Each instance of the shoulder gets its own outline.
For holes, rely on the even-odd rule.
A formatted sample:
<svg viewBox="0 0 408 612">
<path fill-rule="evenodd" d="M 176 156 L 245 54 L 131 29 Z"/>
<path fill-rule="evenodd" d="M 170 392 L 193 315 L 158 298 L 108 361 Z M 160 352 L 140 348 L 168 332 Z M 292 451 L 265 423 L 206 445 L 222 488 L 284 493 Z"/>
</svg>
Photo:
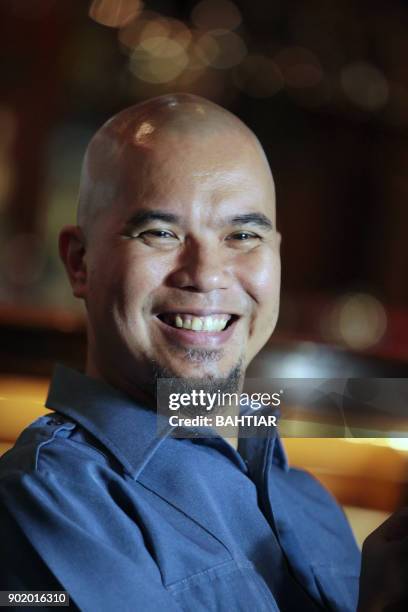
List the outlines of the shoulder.
<svg viewBox="0 0 408 612">
<path fill-rule="evenodd" d="M 103 524 L 109 528 L 106 514 L 113 514 L 118 505 L 112 494 L 113 488 L 117 498 L 126 497 L 128 485 L 119 466 L 115 465 L 115 460 L 103 452 L 103 447 L 99 448 L 96 440 L 74 421 L 59 415 L 51 414 L 38 419 L 22 432 L 15 444 L 0 460 L 0 510 L 4 508 L 40 551 L 45 535 L 44 525 L 48 525 L 48 529 L 63 538 L 70 532 L 70 537 L 77 540 L 83 531 L 92 533 Z"/>
<path fill-rule="evenodd" d="M 38 533 L 40 538 L 44 538 L 43 530 L 44 524 L 53 524 L 56 532 L 64 532 L 64 525 L 67 520 L 91 532 L 102 524 L 107 524 L 106 516 L 120 512 L 121 505 L 141 489 L 132 485 L 131 478 L 124 472 L 124 468 L 105 448 L 98 440 L 73 420 L 56 413 L 52 413 L 36 420 L 22 432 L 15 444 L 0 460 L 0 508 L 5 508 L 26 533 Z"/>
<path fill-rule="evenodd" d="M 23 431 L 13 448 L 0 459 L 0 540 L 5 553 L 0 556 L 0 581 L 7 588 L 28 588 L 33 583 L 43 585 L 45 590 L 56 590 L 56 583 L 69 592 L 79 609 L 113 609 L 118 602 L 122 609 L 129 609 L 129 602 L 138 602 L 146 611 L 155 596 L 162 609 L 174 609 L 174 603 L 163 587 L 159 571 L 145 546 L 143 533 L 132 513 L 128 500 L 127 479 L 120 477 L 120 469 L 92 436 L 74 422 L 63 417 L 49 415 L 38 419 Z M 115 589 L 111 592 L 101 588 L 103 578 L 110 575 L 115 567 Z M 7 559 L 7 566 L 4 570 L 1 561 Z"/>
<path fill-rule="evenodd" d="M 40 417 L 28 426 L 19 436 L 14 446 L 0 458 L 0 484 L 20 477 L 33 478 L 41 474 L 47 474 L 68 479 L 78 480 L 79 474 L 84 473 L 85 466 L 92 464 L 118 469 L 113 459 L 101 444 L 74 421 L 62 415 L 55 413 L 51 413 Z"/>
</svg>

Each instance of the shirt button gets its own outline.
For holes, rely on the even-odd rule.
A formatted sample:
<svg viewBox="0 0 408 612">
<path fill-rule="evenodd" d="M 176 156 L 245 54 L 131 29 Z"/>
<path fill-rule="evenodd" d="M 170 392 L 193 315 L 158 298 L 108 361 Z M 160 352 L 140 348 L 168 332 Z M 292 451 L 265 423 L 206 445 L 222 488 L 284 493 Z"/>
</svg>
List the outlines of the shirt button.
<svg viewBox="0 0 408 612">
<path fill-rule="evenodd" d="M 63 423 L 64 422 L 60 419 L 54 418 L 50 418 L 48 422 L 49 425 L 62 425 Z"/>
</svg>

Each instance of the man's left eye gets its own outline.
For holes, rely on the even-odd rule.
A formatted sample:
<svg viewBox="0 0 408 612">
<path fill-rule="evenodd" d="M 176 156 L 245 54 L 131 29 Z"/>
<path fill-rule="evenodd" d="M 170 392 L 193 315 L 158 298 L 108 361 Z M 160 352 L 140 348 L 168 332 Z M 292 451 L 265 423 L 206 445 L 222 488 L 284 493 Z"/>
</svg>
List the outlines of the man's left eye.
<svg viewBox="0 0 408 612">
<path fill-rule="evenodd" d="M 238 232 L 236 233 L 232 234 L 226 239 L 230 240 L 232 239 L 234 240 L 243 241 L 247 241 L 251 239 L 256 239 L 261 237 L 256 234 L 255 234 L 248 232 Z"/>
</svg>

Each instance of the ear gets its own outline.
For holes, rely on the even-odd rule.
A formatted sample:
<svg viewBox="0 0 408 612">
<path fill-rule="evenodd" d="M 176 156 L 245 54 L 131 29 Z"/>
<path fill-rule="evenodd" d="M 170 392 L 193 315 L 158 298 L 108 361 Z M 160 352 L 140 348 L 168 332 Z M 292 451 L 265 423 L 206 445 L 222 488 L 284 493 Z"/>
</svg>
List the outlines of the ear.
<svg viewBox="0 0 408 612">
<path fill-rule="evenodd" d="M 86 298 L 87 272 L 85 258 L 86 249 L 85 246 L 85 238 L 83 232 L 79 226 L 69 225 L 62 228 L 59 237 L 59 250 L 60 256 L 63 262 L 72 287 L 74 296 L 80 298 Z"/>
</svg>

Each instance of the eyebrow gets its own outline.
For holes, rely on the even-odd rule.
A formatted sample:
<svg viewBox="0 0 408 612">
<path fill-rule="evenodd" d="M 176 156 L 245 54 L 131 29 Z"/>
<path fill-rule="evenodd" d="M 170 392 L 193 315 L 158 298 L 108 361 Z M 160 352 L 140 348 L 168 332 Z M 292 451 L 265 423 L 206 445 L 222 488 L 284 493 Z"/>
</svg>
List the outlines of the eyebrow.
<svg viewBox="0 0 408 612">
<path fill-rule="evenodd" d="M 180 219 L 177 215 L 160 210 L 152 210 L 142 209 L 136 213 L 131 216 L 126 222 L 126 226 L 131 226 L 134 228 L 138 228 L 150 221 L 158 220 L 174 224 L 180 223 Z"/>
<path fill-rule="evenodd" d="M 181 216 L 158 209 L 152 210 L 142 209 L 130 217 L 126 222 L 126 226 L 130 226 L 135 229 L 139 228 L 150 221 L 161 221 L 173 224 L 183 225 L 182 224 Z M 265 214 L 258 212 L 251 212 L 251 213 L 229 216 L 222 221 L 220 225 L 254 225 L 269 231 L 273 229 L 273 225 L 270 219 Z"/>
<path fill-rule="evenodd" d="M 255 225 L 267 230 L 273 230 L 273 225 L 270 219 L 263 213 L 254 212 L 240 215 L 237 215 L 227 218 L 227 224 L 235 225 L 250 224 Z"/>
</svg>

